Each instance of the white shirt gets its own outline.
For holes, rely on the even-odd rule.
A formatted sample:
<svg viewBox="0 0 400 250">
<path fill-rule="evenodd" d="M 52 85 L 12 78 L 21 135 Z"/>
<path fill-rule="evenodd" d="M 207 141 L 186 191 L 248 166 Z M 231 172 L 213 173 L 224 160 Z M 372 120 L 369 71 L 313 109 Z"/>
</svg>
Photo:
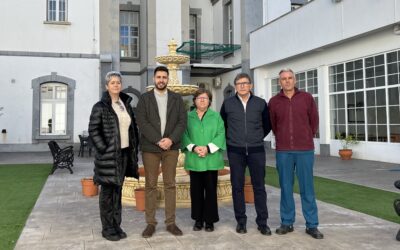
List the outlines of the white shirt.
<svg viewBox="0 0 400 250">
<path fill-rule="evenodd" d="M 245 101 L 243 99 L 240 95 L 237 95 L 241 101 L 245 111 L 246 111 L 247 103 L 247 102 L 248 101 L 250 97 L 250 93 L 249 93 L 247 98 L 247 101 Z"/>
</svg>

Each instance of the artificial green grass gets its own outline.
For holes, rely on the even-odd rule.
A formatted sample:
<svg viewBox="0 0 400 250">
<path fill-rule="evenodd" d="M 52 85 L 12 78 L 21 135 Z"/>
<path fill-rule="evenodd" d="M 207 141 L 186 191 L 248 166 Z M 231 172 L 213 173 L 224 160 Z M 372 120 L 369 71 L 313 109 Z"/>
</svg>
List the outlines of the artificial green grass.
<svg viewBox="0 0 400 250">
<path fill-rule="evenodd" d="M 393 208 L 393 203 L 394 199 L 399 198 L 400 194 L 354 184 L 343 182 L 315 176 L 314 179 L 314 186 L 316 197 L 318 200 L 363 213 L 390 221 L 397 223 L 400 221 Z M 269 185 L 279 188 L 279 177 L 276 168 L 271 167 L 267 167 L 266 182 Z M 295 179 L 294 192 L 299 193 L 297 180 Z"/>
<path fill-rule="evenodd" d="M 51 165 L 47 164 L 20 164 L 16 165 L 0 165 L 0 249 L 4 250 L 13 249 L 29 215 L 35 203 L 50 172 Z"/>
<path fill-rule="evenodd" d="M 319 200 L 345 208 L 363 213 L 383 219 L 396 223 L 399 223 L 400 219 L 394 211 L 393 204 L 394 199 L 400 198 L 400 194 L 382 190 L 344 182 L 339 181 L 316 176 L 314 176 L 314 186 L 316 197 Z M 266 175 L 265 180 L 266 184 L 279 188 L 279 178 L 276 168 L 267 166 L 266 169 Z M 295 177 L 294 192 L 299 193 L 297 178 Z M 229 162 L 225 160 L 225 165 L 229 166 Z M 246 169 L 246 175 L 250 175 L 248 169 Z"/>
</svg>

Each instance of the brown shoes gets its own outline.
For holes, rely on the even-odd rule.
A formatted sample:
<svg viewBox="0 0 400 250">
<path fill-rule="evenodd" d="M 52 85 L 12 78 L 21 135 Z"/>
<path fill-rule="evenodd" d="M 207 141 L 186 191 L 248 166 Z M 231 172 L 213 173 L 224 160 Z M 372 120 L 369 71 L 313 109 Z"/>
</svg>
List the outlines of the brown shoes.
<svg viewBox="0 0 400 250">
<path fill-rule="evenodd" d="M 155 226 L 150 224 L 148 224 L 144 231 L 142 233 L 142 237 L 144 238 L 148 238 L 152 237 L 153 233 L 154 235 L 155 230 Z"/>
<path fill-rule="evenodd" d="M 175 225 L 177 224 L 171 224 L 167 226 L 166 229 L 167 231 L 176 236 L 182 236 L 183 234 L 181 230 Z"/>
</svg>

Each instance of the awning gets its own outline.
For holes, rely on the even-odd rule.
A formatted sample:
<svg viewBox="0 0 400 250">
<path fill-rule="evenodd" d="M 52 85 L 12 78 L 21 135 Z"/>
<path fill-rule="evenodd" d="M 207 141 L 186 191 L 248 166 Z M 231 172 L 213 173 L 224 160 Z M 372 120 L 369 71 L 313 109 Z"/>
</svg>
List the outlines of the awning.
<svg viewBox="0 0 400 250">
<path fill-rule="evenodd" d="M 224 44 L 202 43 L 197 43 L 193 41 L 189 41 L 187 42 L 183 42 L 181 46 L 175 50 L 179 53 L 185 54 L 190 56 L 191 59 L 198 59 L 202 58 L 207 59 L 211 59 L 225 54 L 232 53 L 236 50 L 240 49 L 241 47 L 240 45 L 230 44 Z"/>
</svg>

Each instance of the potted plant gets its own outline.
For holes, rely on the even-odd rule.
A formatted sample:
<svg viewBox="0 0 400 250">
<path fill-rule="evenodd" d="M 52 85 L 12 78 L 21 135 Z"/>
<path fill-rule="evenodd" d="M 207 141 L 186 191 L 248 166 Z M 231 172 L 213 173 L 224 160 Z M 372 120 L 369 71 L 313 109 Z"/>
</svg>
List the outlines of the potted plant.
<svg viewBox="0 0 400 250">
<path fill-rule="evenodd" d="M 343 135 L 337 132 L 336 137 L 339 141 L 340 139 L 340 141 L 342 145 L 342 149 L 339 150 L 339 154 L 342 160 L 350 160 L 352 156 L 352 149 L 348 148 L 352 145 L 354 145 L 358 144 L 357 138 L 352 135 Z"/>
</svg>

